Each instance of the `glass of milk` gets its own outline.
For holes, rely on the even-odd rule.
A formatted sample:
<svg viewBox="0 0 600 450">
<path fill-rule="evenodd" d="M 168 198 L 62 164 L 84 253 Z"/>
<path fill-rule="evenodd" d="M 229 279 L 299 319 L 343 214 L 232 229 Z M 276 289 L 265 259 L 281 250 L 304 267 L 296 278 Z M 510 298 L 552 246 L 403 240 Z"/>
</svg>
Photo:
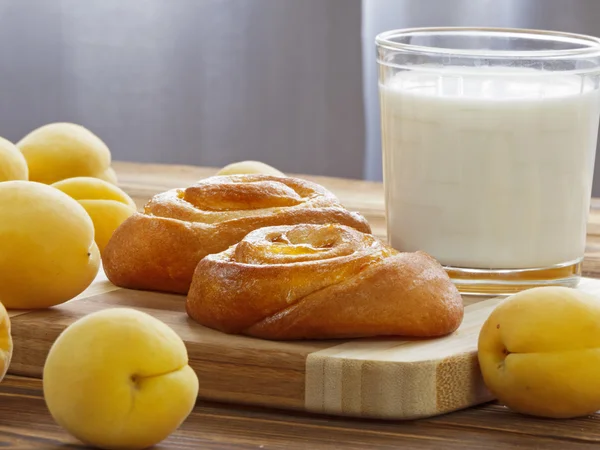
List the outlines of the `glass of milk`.
<svg viewBox="0 0 600 450">
<path fill-rule="evenodd" d="M 548 285 L 577 286 L 584 253 L 600 112 L 600 39 L 565 33 L 531 30 L 468 28 L 428 28 L 389 31 L 376 36 L 388 239 L 391 245 L 401 251 L 426 251 L 443 265 L 461 292 L 476 294 L 507 294 L 531 287 Z"/>
</svg>

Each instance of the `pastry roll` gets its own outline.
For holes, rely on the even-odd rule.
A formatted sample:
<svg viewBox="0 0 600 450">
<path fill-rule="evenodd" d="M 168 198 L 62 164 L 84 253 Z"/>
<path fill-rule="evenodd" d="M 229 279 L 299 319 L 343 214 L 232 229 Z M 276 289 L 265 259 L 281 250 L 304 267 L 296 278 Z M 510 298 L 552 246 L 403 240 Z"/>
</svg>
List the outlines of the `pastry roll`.
<svg viewBox="0 0 600 450">
<path fill-rule="evenodd" d="M 401 253 L 386 245 L 373 236 L 343 225 L 333 224 L 326 225 L 302 224 L 301 225 L 268 227 L 253 231 L 237 244 L 220 253 L 209 255 L 197 265 L 186 303 L 187 314 L 202 325 L 228 333 L 246 335 L 275 340 L 346 338 L 390 335 L 419 337 L 430 337 L 446 335 L 456 330 L 462 321 L 464 310 L 461 296 L 443 268 L 435 259 L 423 252 Z"/>
<path fill-rule="evenodd" d="M 363 232 L 370 233 L 370 228 L 366 220 L 360 214 L 347 211 L 332 193 L 315 183 L 296 178 L 256 175 L 213 176 L 186 188 L 174 189 L 154 196 L 145 206 L 144 212 L 132 215 L 115 230 L 102 255 L 104 269 L 109 280 L 115 285 L 126 288 L 162 291 L 186 294 L 189 288 L 196 265 L 206 255 L 220 252 L 237 243 L 250 231 L 267 226 L 307 223 L 319 224 L 328 223 L 337 223 L 353 227 Z"/>
</svg>

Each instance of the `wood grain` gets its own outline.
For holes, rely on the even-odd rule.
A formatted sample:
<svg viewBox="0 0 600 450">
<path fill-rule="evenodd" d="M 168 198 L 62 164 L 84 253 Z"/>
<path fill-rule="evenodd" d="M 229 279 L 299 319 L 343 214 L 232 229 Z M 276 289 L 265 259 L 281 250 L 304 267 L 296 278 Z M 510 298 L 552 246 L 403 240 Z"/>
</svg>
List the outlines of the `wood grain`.
<svg viewBox="0 0 600 450">
<path fill-rule="evenodd" d="M 475 357 L 477 337 L 483 323 L 501 299 L 495 298 L 475 303 L 466 307 L 464 320 L 459 329 L 450 336 L 431 340 L 373 339 L 354 340 L 309 354 L 307 359 L 306 386 L 306 409 L 312 412 L 363 417 L 394 419 L 412 419 L 437 415 L 489 401 L 494 397 L 485 389 Z"/>
<path fill-rule="evenodd" d="M 304 408 L 304 367 L 307 354 L 335 344 L 326 342 L 279 343 L 240 336 L 232 336 L 200 326 L 187 317 L 184 307 L 184 297 L 177 295 L 120 289 L 116 289 L 78 300 L 47 310 L 34 311 L 12 318 L 12 333 L 14 345 L 13 357 L 9 370 L 11 374 L 41 378 L 44 363 L 51 345 L 66 327 L 81 317 L 94 312 L 113 307 L 130 307 L 150 314 L 173 328 L 186 344 L 191 365 L 196 371 L 201 381 L 199 396 L 206 399 L 256 404 L 267 406 L 300 409 Z"/>
<path fill-rule="evenodd" d="M 370 340 L 277 342 L 226 334 L 200 326 L 188 317 L 184 308 L 185 296 L 116 288 L 101 277 L 87 291 L 71 302 L 46 310 L 24 312 L 11 318 L 14 349 L 9 374 L 41 378 L 45 360 L 51 345 L 67 326 L 90 313 L 113 307 L 130 307 L 150 314 L 173 328 L 186 344 L 190 361 L 201 382 L 199 396 L 204 399 L 291 409 L 307 409 L 314 412 L 371 417 L 410 418 L 433 415 L 474 405 L 492 399 L 484 389 L 478 372 L 472 370 L 476 337 L 483 322 L 498 300 L 492 300 L 467 306 L 464 322 L 458 332 L 442 339 L 409 341 L 391 338 Z M 446 389 L 438 388 L 438 366 L 443 381 Z"/>
<path fill-rule="evenodd" d="M 505 297 L 498 297 L 473 303 L 465 308 L 465 317 L 458 331 L 444 338 L 429 340 L 373 339 L 354 340 L 309 354 L 307 360 L 306 410 L 313 412 L 362 417 L 390 419 L 410 419 L 435 416 L 485 402 L 493 398 L 484 385 L 477 362 L 477 342 L 481 326 L 493 310 Z M 600 296 L 600 280 L 585 278 L 577 288 L 585 292 Z"/>
<path fill-rule="evenodd" d="M 502 298 L 481 299 L 466 306 L 464 319 L 459 329 L 449 336 L 437 339 L 411 340 L 395 338 L 359 339 L 340 341 L 310 341 L 278 342 L 226 334 L 200 326 L 188 317 L 185 311 L 185 296 L 115 288 L 102 277 L 77 299 L 50 309 L 26 312 L 11 318 L 14 349 L 9 374 L 41 378 L 47 354 L 60 333 L 75 321 L 91 313 L 113 307 L 130 307 L 147 313 L 169 325 L 185 341 L 191 366 L 196 372 L 200 381 L 199 397 L 208 400 L 264 406 L 337 415 L 389 419 L 411 419 L 434 416 L 476 405 L 493 399 L 485 387 L 478 368 L 476 356 L 477 340 L 481 326 Z M 600 280 L 583 279 L 580 289 L 589 292 L 600 292 Z"/>
<path fill-rule="evenodd" d="M 533 448 L 553 450 L 597 448 L 600 443 L 600 416 L 593 416 L 566 421 L 546 420 L 522 416 L 494 403 L 430 419 L 406 422 L 392 422 L 372 420 L 357 420 L 272 410 L 199 401 L 192 413 L 181 427 L 155 449 L 159 450 L 168 449 L 212 450 L 235 449 L 295 450 L 306 449 L 330 450 L 343 448 L 349 450 L 413 448 L 418 449 L 462 449 L 466 450 L 485 449 Z M 19 450 L 87 449 L 54 423 L 45 406 L 40 380 L 9 376 L 0 386 L 0 448 Z"/>
<path fill-rule="evenodd" d="M 495 403 L 490 403 L 430 419 L 404 422 L 349 419 L 199 401 L 192 414 L 179 430 L 157 448 L 162 449 L 310 449 L 388 449 L 397 448 L 500 449 L 507 448 L 574 449 L 597 448 L 600 443 L 600 415 L 570 420 L 546 420 L 519 415 Z M 40 380 L 9 376 L 0 385 L 0 447 L 19 450 L 34 449 L 85 448 L 54 423 L 43 403 Z M 214 174 L 216 169 L 184 166 L 150 165 L 116 162 L 115 166 L 122 186 L 133 197 L 140 208 L 151 196 L 168 188 L 187 185 L 191 181 Z M 322 184 L 334 192 L 348 208 L 362 212 L 371 223 L 375 234 L 385 237 L 385 216 L 383 210 L 383 189 L 380 183 L 313 177 L 304 177 Z M 588 231 L 588 242 L 584 264 L 584 275 L 600 278 L 600 199 L 593 199 Z"/>
</svg>

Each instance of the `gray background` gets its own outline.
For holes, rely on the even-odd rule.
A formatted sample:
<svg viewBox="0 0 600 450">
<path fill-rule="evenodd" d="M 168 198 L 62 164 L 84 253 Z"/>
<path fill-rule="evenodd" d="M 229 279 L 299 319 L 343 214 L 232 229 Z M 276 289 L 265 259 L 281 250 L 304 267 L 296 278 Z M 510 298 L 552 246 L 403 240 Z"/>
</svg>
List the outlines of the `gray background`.
<svg viewBox="0 0 600 450">
<path fill-rule="evenodd" d="M 73 121 L 89 127 L 108 143 L 115 159 L 220 166 L 236 160 L 259 159 L 287 171 L 358 178 L 381 179 L 381 164 L 377 89 L 373 37 L 386 29 L 414 26 L 464 25 L 528 27 L 554 29 L 600 35 L 600 0 L 0 0 L 0 135 L 16 141 L 33 128 L 54 121 Z M 594 195 L 600 195 L 600 166 L 596 172 Z"/>
<path fill-rule="evenodd" d="M 220 166 L 239 159 L 257 158 L 287 171 L 362 177 L 364 149 L 364 127 L 362 97 L 361 18 L 360 0 L 0 0 L 0 135 L 15 141 L 37 126 L 54 121 L 73 121 L 89 127 L 109 144 L 115 159 Z"/>
</svg>

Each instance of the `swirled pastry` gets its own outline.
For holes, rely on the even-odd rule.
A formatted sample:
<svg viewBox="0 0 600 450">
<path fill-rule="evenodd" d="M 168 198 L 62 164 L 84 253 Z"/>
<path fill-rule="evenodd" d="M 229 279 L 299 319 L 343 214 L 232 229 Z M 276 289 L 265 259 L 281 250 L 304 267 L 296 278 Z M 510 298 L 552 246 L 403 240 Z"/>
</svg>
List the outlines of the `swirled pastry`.
<svg viewBox="0 0 600 450">
<path fill-rule="evenodd" d="M 220 252 L 237 243 L 250 231 L 267 226 L 306 223 L 320 224 L 327 223 L 338 223 L 353 227 L 364 232 L 371 232 L 368 223 L 361 215 L 346 210 L 332 193 L 315 183 L 295 178 L 264 175 L 232 175 L 210 177 L 184 189 L 175 189 L 156 195 L 146 204 L 144 213 L 137 213 L 127 219 L 114 233 L 103 253 L 103 266 L 109 280 L 118 287 L 184 293 L 188 291 L 196 265 L 206 255 Z"/>
<path fill-rule="evenodd" d="M 457 329 L 463 319 L 463 305 L 461 296 L 443 268 L 436 260 L 423 252 L 401 253 L 386 245 L 373 236 L 342 225 L 318 225 L 303 224 L 292 226 L 278 226 L 259 229 L 250 233 L 236 245 L 221 253 L 209 255 L 198 264 L 186 302 L 187 314 L 201 324 L 227 333 L 247 335 L 274 340 L 344 338 L 389 335 L 427 337 L 446 335 Z"/>
</svg>

